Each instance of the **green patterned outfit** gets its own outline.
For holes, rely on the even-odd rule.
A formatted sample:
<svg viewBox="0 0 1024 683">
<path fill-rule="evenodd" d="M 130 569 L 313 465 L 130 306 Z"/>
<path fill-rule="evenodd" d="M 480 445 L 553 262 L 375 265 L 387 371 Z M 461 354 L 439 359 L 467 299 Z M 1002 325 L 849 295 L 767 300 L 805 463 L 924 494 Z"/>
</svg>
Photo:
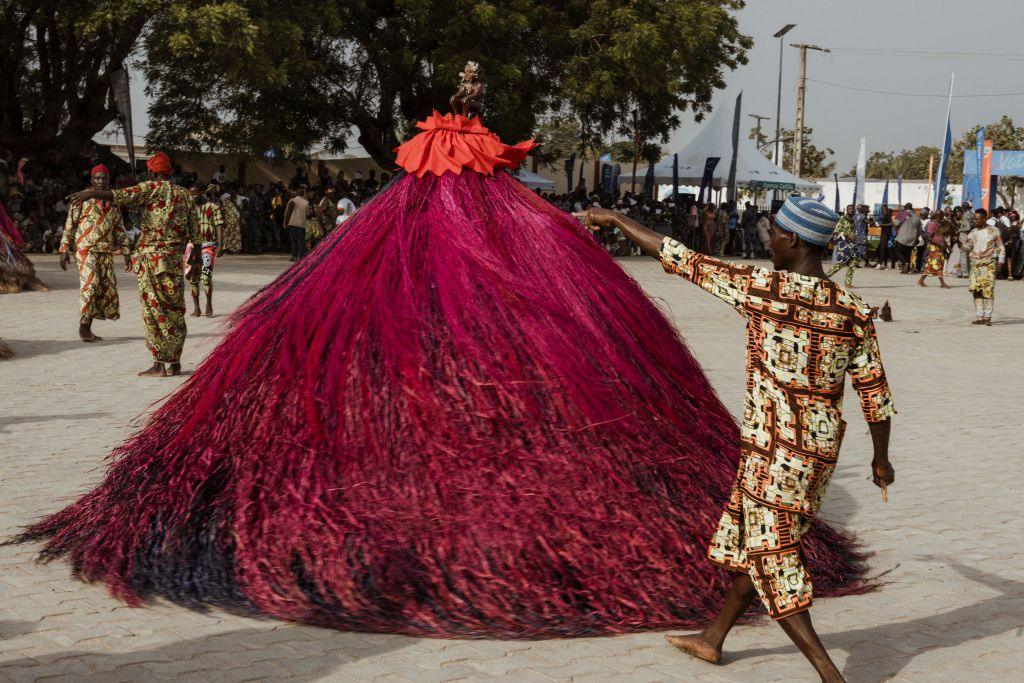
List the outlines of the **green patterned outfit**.
<svg viewBox="0 0 1024 683">
<path fill-rule="evenodd" d="M 242 250 L 241 215 L 239 210 L 233 198 L 229 196 L 221 200 L 220 204 L 223 216 L 223 238 L 222 253 L 239 254 Z"/>
<path fill-rule="evenodd" d="M 856 240 L 856 230 L 852 219 L 843 213 L 836 227 L 833 240 L 834 246 L 835 264 L 828 274 L 830 278 L 845 266 L 846 270 L 844 284 L 848 287 L 852 286 L 854 271 L 858 262 L 859 252 Z"/>
<path fill-rule="evenodd" d="M 94 319 L 105 320 L 115 320 L 119 318 L 119 302 L 113 254 L 119 249 L 126 253 L 130 250 L 130 242 L 126 234 L 120 210 L 107 201 L 91 199 L 78 206 L 72 206 L 69 210 L 59 251 L 63 253 L 72 252 L 78 265 L 80 284 L 80 324 Z"/>
<path fill-rule="evenodd" d="M 225 224 L 225 213 L 222 204 L 216 201 L 207 201 L 198 208 L 198 229 L 193 244 L 193 249 L 201 249 L 201 267 L 190 272 L 188 280 L 192 297 L 198 297 L 200 293 L 200 285 L 206 292 L 210 291 L 212 284 L 213 269 L 217 247 L 218 227 L 223 235 L 226 231 Z"/>
<path fill-rule="evenodd" d="M 184 247 L 198 231 L 198 218 L 194 202 L 188 192 L 167 180 L 153 180 L 113 191 L 113 205 L 141 208 L 141 228 L 133 259 L 133 267 L 137 273 L 146 343 L 155 361 L 166 363 L 179 363 L 186 335 L 183 266 Z"/>
</svg>

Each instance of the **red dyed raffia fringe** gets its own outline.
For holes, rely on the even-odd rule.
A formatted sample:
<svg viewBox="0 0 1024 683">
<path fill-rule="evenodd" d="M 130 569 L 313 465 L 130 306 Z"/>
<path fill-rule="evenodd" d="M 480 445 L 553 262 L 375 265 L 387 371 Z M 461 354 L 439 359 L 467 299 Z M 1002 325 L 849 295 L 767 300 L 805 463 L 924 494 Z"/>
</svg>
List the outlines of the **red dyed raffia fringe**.
<svg viewBox="0 0 1024 683">
<path fill-rule="evenodd" d="M 504 171 L 491 176 L 468 172 L 401 177 L 308 256 L 239 309 L 226 338 L 137 434 L 116 451 L 105 481 L 79 501 L 28 530 L 21 540 L 49 536 L 43 557 L 68 556 L 81 578 L 106 582 L 113 594 L 135 605 L 154 594 L 191 604 L 239 604 L 276 617 L 343 628 L 434 636 L 541 637 L 588 635 L 694 626 L 712 615 L 729 585 L 729 576 L 705 560 L 706 548 L 735 475 L 739 453 L 737 428 L 670 322 L 575 220 L 534 195 Z M 818 596 L 864 591 L 864 564 L 851 539 L 817 522 L 804 543 Z"/>
</svg>

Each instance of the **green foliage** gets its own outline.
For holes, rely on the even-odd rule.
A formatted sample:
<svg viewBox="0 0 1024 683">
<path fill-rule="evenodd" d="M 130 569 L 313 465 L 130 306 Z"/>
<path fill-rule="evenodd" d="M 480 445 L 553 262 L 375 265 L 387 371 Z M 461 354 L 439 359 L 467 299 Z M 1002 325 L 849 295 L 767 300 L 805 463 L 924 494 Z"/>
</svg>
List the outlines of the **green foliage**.
<svg viewBox="0 0 1024 683">
<path fill-rule="evenodd" d="M 87 145 L 91 137 L 115 117 L 115 108 L 110 93 L 110 76 L 132 52 L 147 22 L 164 4 L 159 0 L 97 0 L 86 3 L 63 0 L 6 0 L 0 4 L 0 115 L 0 145 L 24 154 L 34 155 L 49 151 L 67 154 L 77 153 Z"/>
<path fill-rule="evenodd" d="M 835 161 L 828 161 L 834 154 L 834 150 L 830 148 L 818 148 L 813 141 L 813 128 L 804 126 L 802 157 L 802 175 L 806 178 L 819 178 L 826 177 L 832 174 L 835 168 Z M 793 160 L 794 150 L 794 133 L 792 129 L 780 128 L 780 137 L 783 142 L 782 149 L 783 154 L 782 167 L 789 170 L 794 168 Z M 774 152 L 774 143 L 768 136 L 768 130 L 762 127 L 760 137 L 756 139 L 758 147 L 766 158 L 771 159 Z M 747 138 L 754 140 L 757 134 L 757 128 L 753 127 Z"/>
<path fill-rule="evenodd" d="M 1024 127 L 1017 127 L 1010 116 L 1004 115 L 997 121 L 987 124 L 986 129 L 986 137 L 993 142 L 993 150 L 1024 150 Z M 976 148 L 976 140 L 980 124 L 965 132 L 962 137 L 953 144 L 949 161 L 949 182 L 960 182 L 963 174 L 963 161 L 965 150 Z M 999 181 L 998 192 L 1003 206 L 1014 206 L 1024 187 L 1024 177 L 1001 177 Z"/>
<path fill-rule="evenodd" d="M 930 160 L 934 158 L 934 164 L 937 164 L 941 153 L 938 148 L 931 146 L 919 146 L 913 149 L 896 152 L 875 151 L 867 158 L 865 174 L 867 178 L 882 179 L 893 179 L 900 175 L 905 179 L 927 179 Z M 855 167 L 848 175 L 855 175 Z"/>
<path fill-rule="evenodd" d="M 686 109 L 698 118 L 709 109 L 713 92 L 724 85 L 724 72 L 745 62 L 751 40 L 738 31 L 735 15 L 744 2 L 731 0 L 351 0 L 324 3 L 317 0 L 107 0 L 73 4 L 68 0 L 7 0 L 0 8 L 1 92 L 15 94 L 0 103 L 0 145 L 30 149 L 86 141 L 115 117 L 109 90 L 109 72 L 134 53 L 141 61 L 151 90 L 150 144 L 177 149 L 216 148 L 253 155 L 273 148 L 279 158 L 301 156 L 320 142 L 340 151 L 354 138 L 382 165 L 392 164 L 394 147 L 433 107 L 444 111 L 466 60 L 480 62 L 487 91 L 484 104 L 487 126 L 509 140 L 528 138 L 544 119 L 579 121 L 579 145 L 594 150 L 614 131 L 633 139 L 632 114 L 637 110 L 644 144 L 666 139 Z"/>
<path fill-rule="evenodd" d="M 576 137 L 581 148 L 594 149 L 613 131 L 632 133 L 632 110 L 639 110 L 643 140 L 664 139 L 679 123 L 678 112 L 690 109 L 699 115 L 708 110 L 714 89 L 724 86 L 723 72 L 743 62 L 751 40 L 739 33 L 734 14 L 744 3 L 731 0 L 646 0 L 612 1 L 573 0 L 557 3 L 538 0 L 358 0 L 342 3 L 253 1 L 246 3 L 248 19 L 238 20 L 247 41 L 231 50 L 198 55 L 188 46 L 204 43 L 196 22 L 175 15 L 149 38 L 150 77 L 158 103 L 151 117 L 155 140 L 196 140 L 188 121 L 221 122 L 207 143 L 255 152 L 270 147 L 306 150 L 315 138 L 325 139 L 333 149 L 344 149 L 353 136 L 383 166 L 393 162 L 392 150 L 410 130 L 410 125 L 436 108 L 444 111 L 466 60 L 479 62 L 486 87 L 485 116 L 488 127 L 511 141 L 528 137 L 547 119 L 571 126 L 566 133 L 541 128 L 540 133 L 562 152 L 573 145 L 565 141 Z"/>
</svg>

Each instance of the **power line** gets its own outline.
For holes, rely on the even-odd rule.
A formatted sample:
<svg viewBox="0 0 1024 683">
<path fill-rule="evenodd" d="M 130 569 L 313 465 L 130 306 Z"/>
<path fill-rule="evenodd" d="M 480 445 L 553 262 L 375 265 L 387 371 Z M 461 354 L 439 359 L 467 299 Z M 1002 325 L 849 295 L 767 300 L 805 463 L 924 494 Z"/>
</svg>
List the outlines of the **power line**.
<svg viewBox="0 0 1024 683">
<path fill-rule="evenodd" d="M 936 94 L 924 93 L 913 93 L 871 89 L 852 86 L 821 80 L 808 78 L 807 80 L 816 83 L 843 89 L 861 92 L 894 96 L 911 97 L 936 98 L 945 99 L 949 96 L 948 93 L 940 93 Z M 1008 97 L 1024 95 L 1024 91 L 1019 92 L 997 93 L 953 94 L 954 98 Z"/>
<path fill-rule="evenodd" d="M 968 52 L 917 51 L 901 50 L 889 50 L 858 48 L 832 48 L 832 53 L 858 54 L 884 56 L 895 56 L 919 58 L 960 59 L 1013 60 L 1024 60 L 1024 53 L 1002 53 Z"/>
</svg>

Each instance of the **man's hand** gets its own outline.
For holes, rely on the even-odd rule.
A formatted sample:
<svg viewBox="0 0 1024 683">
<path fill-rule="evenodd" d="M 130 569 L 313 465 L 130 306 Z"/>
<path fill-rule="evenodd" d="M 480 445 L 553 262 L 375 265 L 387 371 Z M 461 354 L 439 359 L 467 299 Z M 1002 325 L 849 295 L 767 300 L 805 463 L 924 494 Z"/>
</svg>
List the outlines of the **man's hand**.
<svg viewBox="0 0 1024 683">
<path fill-rule="evenodd" d="M 72 194 L 67 198 L 72 207 L 78 207 L 85 201 L 94 197 L 93 189 L 87 189 Z"/>
<path fill-rule="evenodd" d="M 618 212 L 608 209 L 599 207 L 592 207 L 582 212 L 576 212 L 572 214 L 575 217 L 583 220 L 584 225 L 591 230 L 595 231 L 601 228 L 608 228 L 617 227 L 617 222 L 620 215 Z"/>
<path fill-rule="evenodd" d="M 882 488 L 892 484 L 895 479 L 895 473 L 891 463 L 887 461 L 881 462 L 872 461 L 872 480 L 875 485 Z"/>
<path fill-rule="evenodd" d="M 71 256 L 69 252 L 65 252 L 60 255 L 59 262 L 62 271 L 66 271 L 71 259 Z"/>
</svg>

